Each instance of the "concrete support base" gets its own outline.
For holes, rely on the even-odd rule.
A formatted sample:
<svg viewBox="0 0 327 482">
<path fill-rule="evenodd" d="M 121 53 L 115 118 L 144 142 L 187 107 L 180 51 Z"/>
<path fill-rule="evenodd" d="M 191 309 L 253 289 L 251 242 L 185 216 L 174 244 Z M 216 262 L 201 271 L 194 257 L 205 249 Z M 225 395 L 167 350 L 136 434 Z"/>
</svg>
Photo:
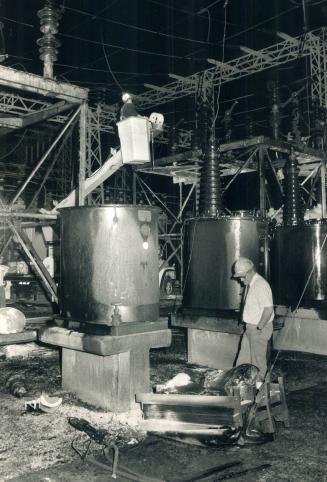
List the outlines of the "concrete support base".
<svg viewBox="0 0 327 482">
<path fill-rule="evenodd" d="M 238 350 L 241 335 L 237 334 L 224 333 L 215 331 L 192 329 L 188 329 L 188 362 L 206 366 L 217 369 L 230 368 L 233 366 Z"/>
<path fill-rule="evenodd" d="M 284 327 L 280 330 L 274 332 L 273 341 L 273 347 L 277 350 L 281 350 L 298 351 L 323 355 L 327 355 L 327 320 L 320 318 L 319 312 L 313 309 L 299 309 L 297 312 L 289 313 L 282 315 L 284 319 Z M 276 313 L 280 315 L 282 310 L 280 309 L 276 309 Z"/>
<path fill-rule="evenodd" d="M 150 391 L 149 373 L 149 352 L 126 352 L 109 356 L 101 356 L 63 348 L 62 352 L 62 385 L 65 390 L 75 393 L 82 400 L 91 404 L 113 412 L 124 412 L 134 408 L 135 400 L 135 393 L 140 392 L 142 393 Z"/>
<path fill-rule="evenodd" d="M 42 342 L 63 347 L 62 352 L 62 384 L 64 389 L 77 395 L 81 400 L 104 409 L 116 412 L 125 412 L 135 408 L 135 392 L 149 392 L 150 388 L 149 365 L 149 349 L 154 348 L 165 347 L 171 345 L 171 331 L 167 329 L 122 336 L 98 335 L 93 335 L 76 332 L 60 327 L 50 327 L 40 332 L 39 337 Z"/>
</svg>

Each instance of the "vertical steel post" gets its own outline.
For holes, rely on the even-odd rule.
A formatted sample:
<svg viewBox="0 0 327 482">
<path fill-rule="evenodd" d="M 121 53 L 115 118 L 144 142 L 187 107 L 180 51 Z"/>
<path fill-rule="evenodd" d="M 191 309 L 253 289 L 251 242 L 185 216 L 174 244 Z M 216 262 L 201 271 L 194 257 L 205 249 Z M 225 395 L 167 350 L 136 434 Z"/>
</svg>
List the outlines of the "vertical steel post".
<svg viewBox="0 0 327 482">
<path fill-rule="evenodd" d="M 264 150 L 260 147 L 258 154 L 258 160 L 260 187 L 260 212 L 262 217 L 265 217 L 266 211 L 266 179 L 264 165 L 265 161 Z"/>
<path fill-rule="evenodd" d="M 132 189 L 133 199 L 133 203 L 135 206 L 137 202 L 136 195 L 136 191 L 137 187 L 136 185 L 137 177 L 135 169 L 133 167 L 132 176 L 133 174 L 132 183 Z"/>
<path fill-rule="evenodd" d="M 86 140 L 87 132 L 87 104 L 85 101 L 81 106 L 80 114 L 79 127 L 80 140 L 79 151 L 79 166 L 78 189 L 78 194 L 77 205 L 80 206 L 84 205 L 85 197 L 85 185 L 86 163 L 86 152 L 87 138 Z"/>
</svg>

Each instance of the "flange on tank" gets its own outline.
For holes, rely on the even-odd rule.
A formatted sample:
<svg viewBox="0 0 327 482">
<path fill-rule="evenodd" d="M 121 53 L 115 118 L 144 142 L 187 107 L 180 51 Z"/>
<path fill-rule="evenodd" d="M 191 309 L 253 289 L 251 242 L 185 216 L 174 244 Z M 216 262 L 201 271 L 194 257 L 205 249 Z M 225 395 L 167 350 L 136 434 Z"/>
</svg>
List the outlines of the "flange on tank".
<svg viewBox="0 0 327 482">
<path fill-rule="evenodd" d="M 185 253 L 184 260 L 185 272 L 184 307 L 198 312 L 202 312 L 209 315 L 218 310 L 238 310 L 240 306 L 242 289 L 241 285 L 232 278 L 232 265 L 239 256 L 249 257 L 254 263 L 259 273 L 267 277 L 268 270 L 268 222 L 264 219 L 245 211 L 241 211 L 227 216 L 214 217 L 201 217 L 188 220 L 185 225 Z"/>
<path fill-rule="evenodd" d="M 158 256 L 158 208 L 129 205 L 104 205 L 68 208 L 60 209 L 61 225 L 61 276 L 60 295 L 61 313 L 63 317 L 77 321 L 109 325 L 117 323 L 156 321 L 159 317 Z"/>
</svg>

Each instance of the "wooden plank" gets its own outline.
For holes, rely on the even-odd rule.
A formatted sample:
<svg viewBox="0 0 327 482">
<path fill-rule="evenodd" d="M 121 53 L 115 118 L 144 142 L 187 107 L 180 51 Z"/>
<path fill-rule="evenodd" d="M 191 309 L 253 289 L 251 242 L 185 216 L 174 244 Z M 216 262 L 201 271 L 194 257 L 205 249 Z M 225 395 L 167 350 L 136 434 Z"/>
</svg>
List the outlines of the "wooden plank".
<svg viewBox="0 0 327 482">
<path fill-rule="evenodd" d="M 208 425 L 192 423 L 188 423 L 178 422 L 163 420 L 143 420 L 138 424 L 139 428 L 149 432 L 162 432 L 181 433 L 185 433 L 197 435 L 206 435 L 217 436 L 222 435 L 226 432 L 226 428 L 218 425 Z"/>
<path fill-rule="evenodd" d="M 189 394 L 164 394 L 142 393 L 136 393 L 136 401 L 145 404 L 153 404 L 160 405 L 158 404 L 169 405 L 196 406 L 208 406 L 219 407 L 234 408 L 234 397 L 228 396 L 197 395 Z"/>
<path fill-rule="evenodd" d="M 53 315 L 49 315 L 47 316 L 43 316 L 27 317 L 26 319 L 26 323 L 27 325 L 32 324 L 45 324 L 45 322 L 52 321 L 53 319 Z"/>
<path fill-rule="evenodd" d="M 233 410 L 222 407 L 217 407 L 189 406 L 185 407 L 177 406 L 167 406 L 143 405 L 144 418 L 148 420 L 160 420 L 180 422 L 195 423 L 193 422 L 209 425 L 234 425 L 234 417 Z"/>
<path fill-rule="evenodd" d="M 35 330 L 27 330 L 20 333 L 2 334 L 0 336 L 0 346 L 8 345 L 13 344 L 25 343 L 32 342 L 37 340 L 37 331 Z"/>
</svg>

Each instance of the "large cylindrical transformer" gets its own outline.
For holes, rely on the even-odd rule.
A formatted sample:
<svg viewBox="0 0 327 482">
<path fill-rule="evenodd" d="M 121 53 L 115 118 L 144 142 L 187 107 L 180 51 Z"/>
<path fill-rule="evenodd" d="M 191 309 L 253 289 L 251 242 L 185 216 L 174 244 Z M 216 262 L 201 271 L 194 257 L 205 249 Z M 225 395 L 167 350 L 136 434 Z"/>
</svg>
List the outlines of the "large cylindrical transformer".
<svg viewBox="0 0 327 482">
<path fill-rule="evenodd" d="M 63 317 L 77 321 L 109 325 L 125 322 L 157 321 L 159 317 L 158 256 L 158 208 L 124 205 L 105 205 L 68 208 L 60 210 L 61 224 L 61 280 L 60 289 L 61 313 Z"/>
<path fill-rule="evenodd" d="M 298 306 L 311 306 L 315 302 L 327 301 L 327 220 L 309 220 L 298 226 L 282 226 L 276 228 L 272 248 L 272 285 L 275 299 L 275 303 L 294 307 Z"/>
<path fill-rule="evenodd" d="M 214 218 L 208 218 L 202 217 L 189 220 L 185 226 L 185 254 L 184 259 L 185 285 L 183 301 L 183 307 L 210 315 L 219 310 L 238 310 L 240 306 L 242 288 L 238 281 L 232 278 L 232 265 L 238 257 L 243 256 L 251 259 L 260 273 L 267 276 L 268 264 L 268 226 L 267 221 L 244 212 L 233 215 Z"/>
</svg>

